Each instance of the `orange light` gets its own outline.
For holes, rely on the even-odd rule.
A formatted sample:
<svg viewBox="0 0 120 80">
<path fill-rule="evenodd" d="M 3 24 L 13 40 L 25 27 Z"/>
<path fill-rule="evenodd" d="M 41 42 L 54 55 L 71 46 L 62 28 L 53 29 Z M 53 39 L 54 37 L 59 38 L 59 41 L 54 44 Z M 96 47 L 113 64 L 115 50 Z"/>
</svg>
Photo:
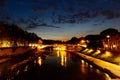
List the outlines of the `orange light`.
<svg viewBox="0 0 120 80">
<path fill-rule="evenodd" d="M 108 38 L 110 38 L 110 35 L 105 36 Z"/>
<path fill-rule="evenodd" d="M 116 48 L 118 46 L 114 45 L 113 44 L 113 48 Z"/>
<path fill-rule="evenodd" d="M 97 50 L 97 53 L 101 53 L 101 51 L 99 50 Z"/>
<path fill-rule="evenodd" d="M 38 64 L 41 66 L 42 65 L 42 61 L 41 57 L 38 57 Z"/>
<path fill-rule="evenodd" d="M 108 47 L 108 45 L 105 45 L 105 47 Z"/>
<path fill-rule="evenodd" d="M 81 43 L 85 43 L 85 40 L 81 40 Z"/>
<path fill-rule="evenodd" d="M 67 64 L 67 57 L 65 56 L 67 56 L 65 51 L 60 51 L 61 64 L 61 66 L 66 67 L 67 66 L 66 62 Z"/>
</svg>

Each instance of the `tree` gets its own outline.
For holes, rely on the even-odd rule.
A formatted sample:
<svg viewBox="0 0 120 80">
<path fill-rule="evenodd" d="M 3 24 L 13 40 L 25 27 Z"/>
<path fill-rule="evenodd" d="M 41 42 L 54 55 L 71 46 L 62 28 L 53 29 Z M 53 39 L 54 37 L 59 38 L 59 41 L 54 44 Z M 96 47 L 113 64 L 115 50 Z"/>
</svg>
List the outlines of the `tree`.
<svg viewBox="0 0 120 80">
<path fill-rule="evenodd" d="M 17 43 L 21 43 L 25 45 L 27 41 L 28 44 L 28 42 L 31 43 L 37 43 L 40 38 L 41 37 L 39 37 L 34 33 L 28 33 L 28 32 L 23 30 L 18 26 L 14 24 L 12 24 L 0 23 L 0 31 L 1 35 L 0 33 L 0 38 L 4 40 L 9 40 L 13 46 L 17 46 Z"/>
<path fill-rule="evenodd" d="M 88 46 L 86 47 L 93 48 L 102 48 L 103 47 L 102 40 L 101 36 L 99 35 L 88 35 L 84 38 L 87 40 L 89 40 Z"/>
<path fill-rule="evenodd" d="M 79 39 L 75 37 L 72 37 L 71 39 L 66 42 L 66 43 L 71 44 L 75 44 L 79 42 Z"/>
<path fill-rule="evenodd" d="M 104 29 L 101 33 L 100 31 L 100 34 L 103 38 L 107 36 L 108 35 L 112 36 L 118 34 L 118 30 L 117 29 L 109 28 L 105 30 Z"/>
</svg>

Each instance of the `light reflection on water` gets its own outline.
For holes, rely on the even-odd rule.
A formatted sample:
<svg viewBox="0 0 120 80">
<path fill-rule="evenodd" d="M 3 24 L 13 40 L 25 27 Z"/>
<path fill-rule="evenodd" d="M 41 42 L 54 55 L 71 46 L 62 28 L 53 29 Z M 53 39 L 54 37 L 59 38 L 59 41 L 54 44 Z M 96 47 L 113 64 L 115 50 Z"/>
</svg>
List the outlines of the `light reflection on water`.
<svg viewBox="0 0 120 80">
<path fill-rule="evenodd" d="M 42 63 L 42 60 L 40 56 L 38 58 L 38 63 L 41 67 Z"/>
<path fill-rule="evenodd" d="M 109 76 L 99 70 L 95 68 L 91 65 L 78 57 L 69 53 L 65 51 L 61 50 L 61 51 L 45 52 L 43 53 L 35 59 L 36 60 L 29 62 L 31 63 L 26 64 L 25 67 L 24 66 L 22 70 L 22 68 L 16 72 L 17 74 L 13 80 L 108 80 Z M 21 71 L 23 70 L 23 72 Z"/>
<path fill-rule="evenodd" d="M 56 76 L 55 79 L 60 80 L 66 80 L 64 79 L 69 80 L 67 79 L 72 80 L 108 80 L 108 76 L 106 76 L 106 74 L 97 69 L 96 69 L 91 65 L 83 60 L 79 58 L 74 55 L 70 55 L 72 54 L 65 52 L 67 51 L 60 50 L 62 51 L 57 51 L 51 52 L 45 60 L 41 60 L 43 59 L 40 57 L 38 57 L 37 61 L 39 65 L 41 65 L 40 69 L 41 71 L 40 70 L 41 73 L 39 74 L 43 75 L 42 70 L 46 75 L 43 76 L 46 76 L 47 78 L 47 76 L 52 74 Z M 40 76 L 41 78 L 41 80 L 45 80 L 46 79 L 51 80 L 55 78 L 48 78 L 50 79 Z M 41 69 L 45 68 L 47 69 L 44 69 L 44 71 Z M 62 79 L 60 77 L 61 75 Z"/>
</svg>

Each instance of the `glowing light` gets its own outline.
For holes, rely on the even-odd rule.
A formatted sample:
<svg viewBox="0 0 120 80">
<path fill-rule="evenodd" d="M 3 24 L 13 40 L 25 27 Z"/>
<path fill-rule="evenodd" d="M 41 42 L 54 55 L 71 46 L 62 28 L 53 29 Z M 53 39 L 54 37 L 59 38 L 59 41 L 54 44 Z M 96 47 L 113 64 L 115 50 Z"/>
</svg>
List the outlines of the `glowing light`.
<svg viewBox="0 0 120 80">
<path fill-rule="evenodd" d="M 114 61 L 115 62 L 119 64 L 120 67 L 120 56 L 117 56 L 117 57 L 113 59 Z"/>
<path fill-rule="evenodd" d="M 38 57 L 38 64 L 41 66 L 42 65 L 42 61 L 41 57 Z"/>
<path fill-rule="evenodd" d="M 105 36 L 108 38 L 110 38 L 110 35 Z"/>
<path fill-rule="evenodd" d="M 62 55 L 61 60 L 61 65 L 64 66 L 64 57 Z"/>
<path fill-rule="evenodd" d="M 113 44 L 113 48 L 116 48 L 118 46 L 114 45 Z"/>
<path fill-rule="evenodd" d="M 90 65 L 89 64 L 90 68 L 94 67 L 91 65 Z"/>
<path fill-rule="evenodd" d="M 101 52 L 102 51 L 98 50 L 92 55 L 94 56 L 100 54 Z"/>
<path fill-rule="evenodd" d="M 99 50 L 97 50 L 97 53 L 101 53 L 101 51 Z"/>
<path fill-rule="evenodd" d="M 55 47 L 54 50 L 66 50 L 66 46 L 62 45 L 59 45 Z"/>
<path fill-rule="evenodd" d="M 88 66 L 89 65 L 86 61 L 86 66 Z"/>
<path fill-rule="evenodd" d="M 84 60 L 80 60 L 82 61 L 81 68 L 82 73 L 86 73 L 85 68 L 85 66 L 84 62 L 85 64 Z"/>
<path fill-rule="evenodd" d="M 85 52 L 86 52 L 90 49 L 86 49 L 84 50 L 82 51 Z"/>
<path fill-rule="evenodd" d="M 105 72 L 106 80 L 111 80 L 111 77 L 106 73 Z M 117 79 L 116 78 L 116 80 L 117 80 Z"/>
<path fill-rule="evenodd" d="M 57 57 L 61 56 L 60 55 L 60 51 L 58 49 L 57 53 Z"/>
<path fill-rule="evenodd" d="M 43 45 L 40 46 L 37 46 L 38 49 L 41 49 L 47 47 Z"/>
<path fill-rule="evenodd" d="M 84 47 L 86 48 L 88 46 L 85 44 L 81 46 Z"/>
<path fill-rule="evenodd" d="M 81 43 L 85 43 L 85 40 L 81 40 Z"/>
<path fill-rule="evenodd" d="M 88 40 L 85 42 L 89 43 L 91 41 Z"/>
<path fill-rule="evenodd" d="M 28 69 L 28 65 L 27 65 L 24 70 L 26 72 Z"/>
<path fill-rule="evenodd" d="M 82 64 L 86 63 L 84 61 L 84 60 L 81 60 Z"/>
<path fill-rule="evenodd" d="M 65 47 L 64 45 L 60 47 L 60 50 L 66 50 L 66 45 Z"/>
<path fill-rule="evenodd" d="M 90 53 L 94 51 L 95 50 L 92 49 L 88 50 L 88 53 Z"/>
<path fill-rule="evenodd" d="M 107 51 L 105 53 L 101 55 L 102 58 L 106 58 L 112 56 L 111 52 Z"/>
<path fill-rule="evenodd" d="M 0 41 L 0 47 L 11 47 L 12 45 L 9 41 L 5 40 L 4 41 Z"/>
<path fill-rule="evenodd" d="M 30 48 L 32 45 L 33 44 L 29 44 Z"/>
<path fill-rule="evenodd" d="M 106 56 L 111 56 L 111 52 L 107 51 L 105 52 Z"/>
<path fill-rule="evenodd" d="M 20 70 L 19 70 L 16 72 L 17 76 L 20 72 Z"/>
<path fill-rule="evenodd" d="M 106 43 L 105 47 L 107 48 L 108 46 Z"/>
<path fill-rule="evenodd" d="M 61 66 L 66 67 L 67 65 L 66 64 L 67 60 L 66 53 L 65 51 L 60 51 L 60 54 L 61 58 L 60 56 L 61 62 Z"/>
<path fill-rule="evenodd" d="M 53 49 L 57 50 L 61 50 L 60 49 L 59 47 L 57 47 Z"/>
</svg>

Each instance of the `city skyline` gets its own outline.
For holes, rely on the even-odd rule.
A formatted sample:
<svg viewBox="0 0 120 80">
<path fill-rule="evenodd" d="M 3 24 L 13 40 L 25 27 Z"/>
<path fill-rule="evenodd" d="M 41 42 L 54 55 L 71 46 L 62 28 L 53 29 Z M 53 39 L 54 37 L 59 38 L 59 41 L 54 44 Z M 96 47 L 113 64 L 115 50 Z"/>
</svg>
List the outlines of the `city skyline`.
<svg viewBox="0 0 120 80">
<path fill-rule="evenodd" d="M 72 37 L 78 37 L 85 36 L 89 34 L 98 34 L 102 31 L 109 28 L 114 28 L 120 31 L 120 22 L 119 24 L 120 18 L 120 1 L 118 0 L 84 0 L 86 1 L 82 0 L 78 1 L 79 0 L 65 0 L 67 1 L 61 0 L 16 0 L 3 0 L 1 1 L 0 2 L 0 21 L 3 21 L 16 24 L 23 29 L 28 31 L 29 32 L 33 32 L 37 34 L 40 37 L 44 39 L 64 40 L 68 40 Z"/>
</svg>

